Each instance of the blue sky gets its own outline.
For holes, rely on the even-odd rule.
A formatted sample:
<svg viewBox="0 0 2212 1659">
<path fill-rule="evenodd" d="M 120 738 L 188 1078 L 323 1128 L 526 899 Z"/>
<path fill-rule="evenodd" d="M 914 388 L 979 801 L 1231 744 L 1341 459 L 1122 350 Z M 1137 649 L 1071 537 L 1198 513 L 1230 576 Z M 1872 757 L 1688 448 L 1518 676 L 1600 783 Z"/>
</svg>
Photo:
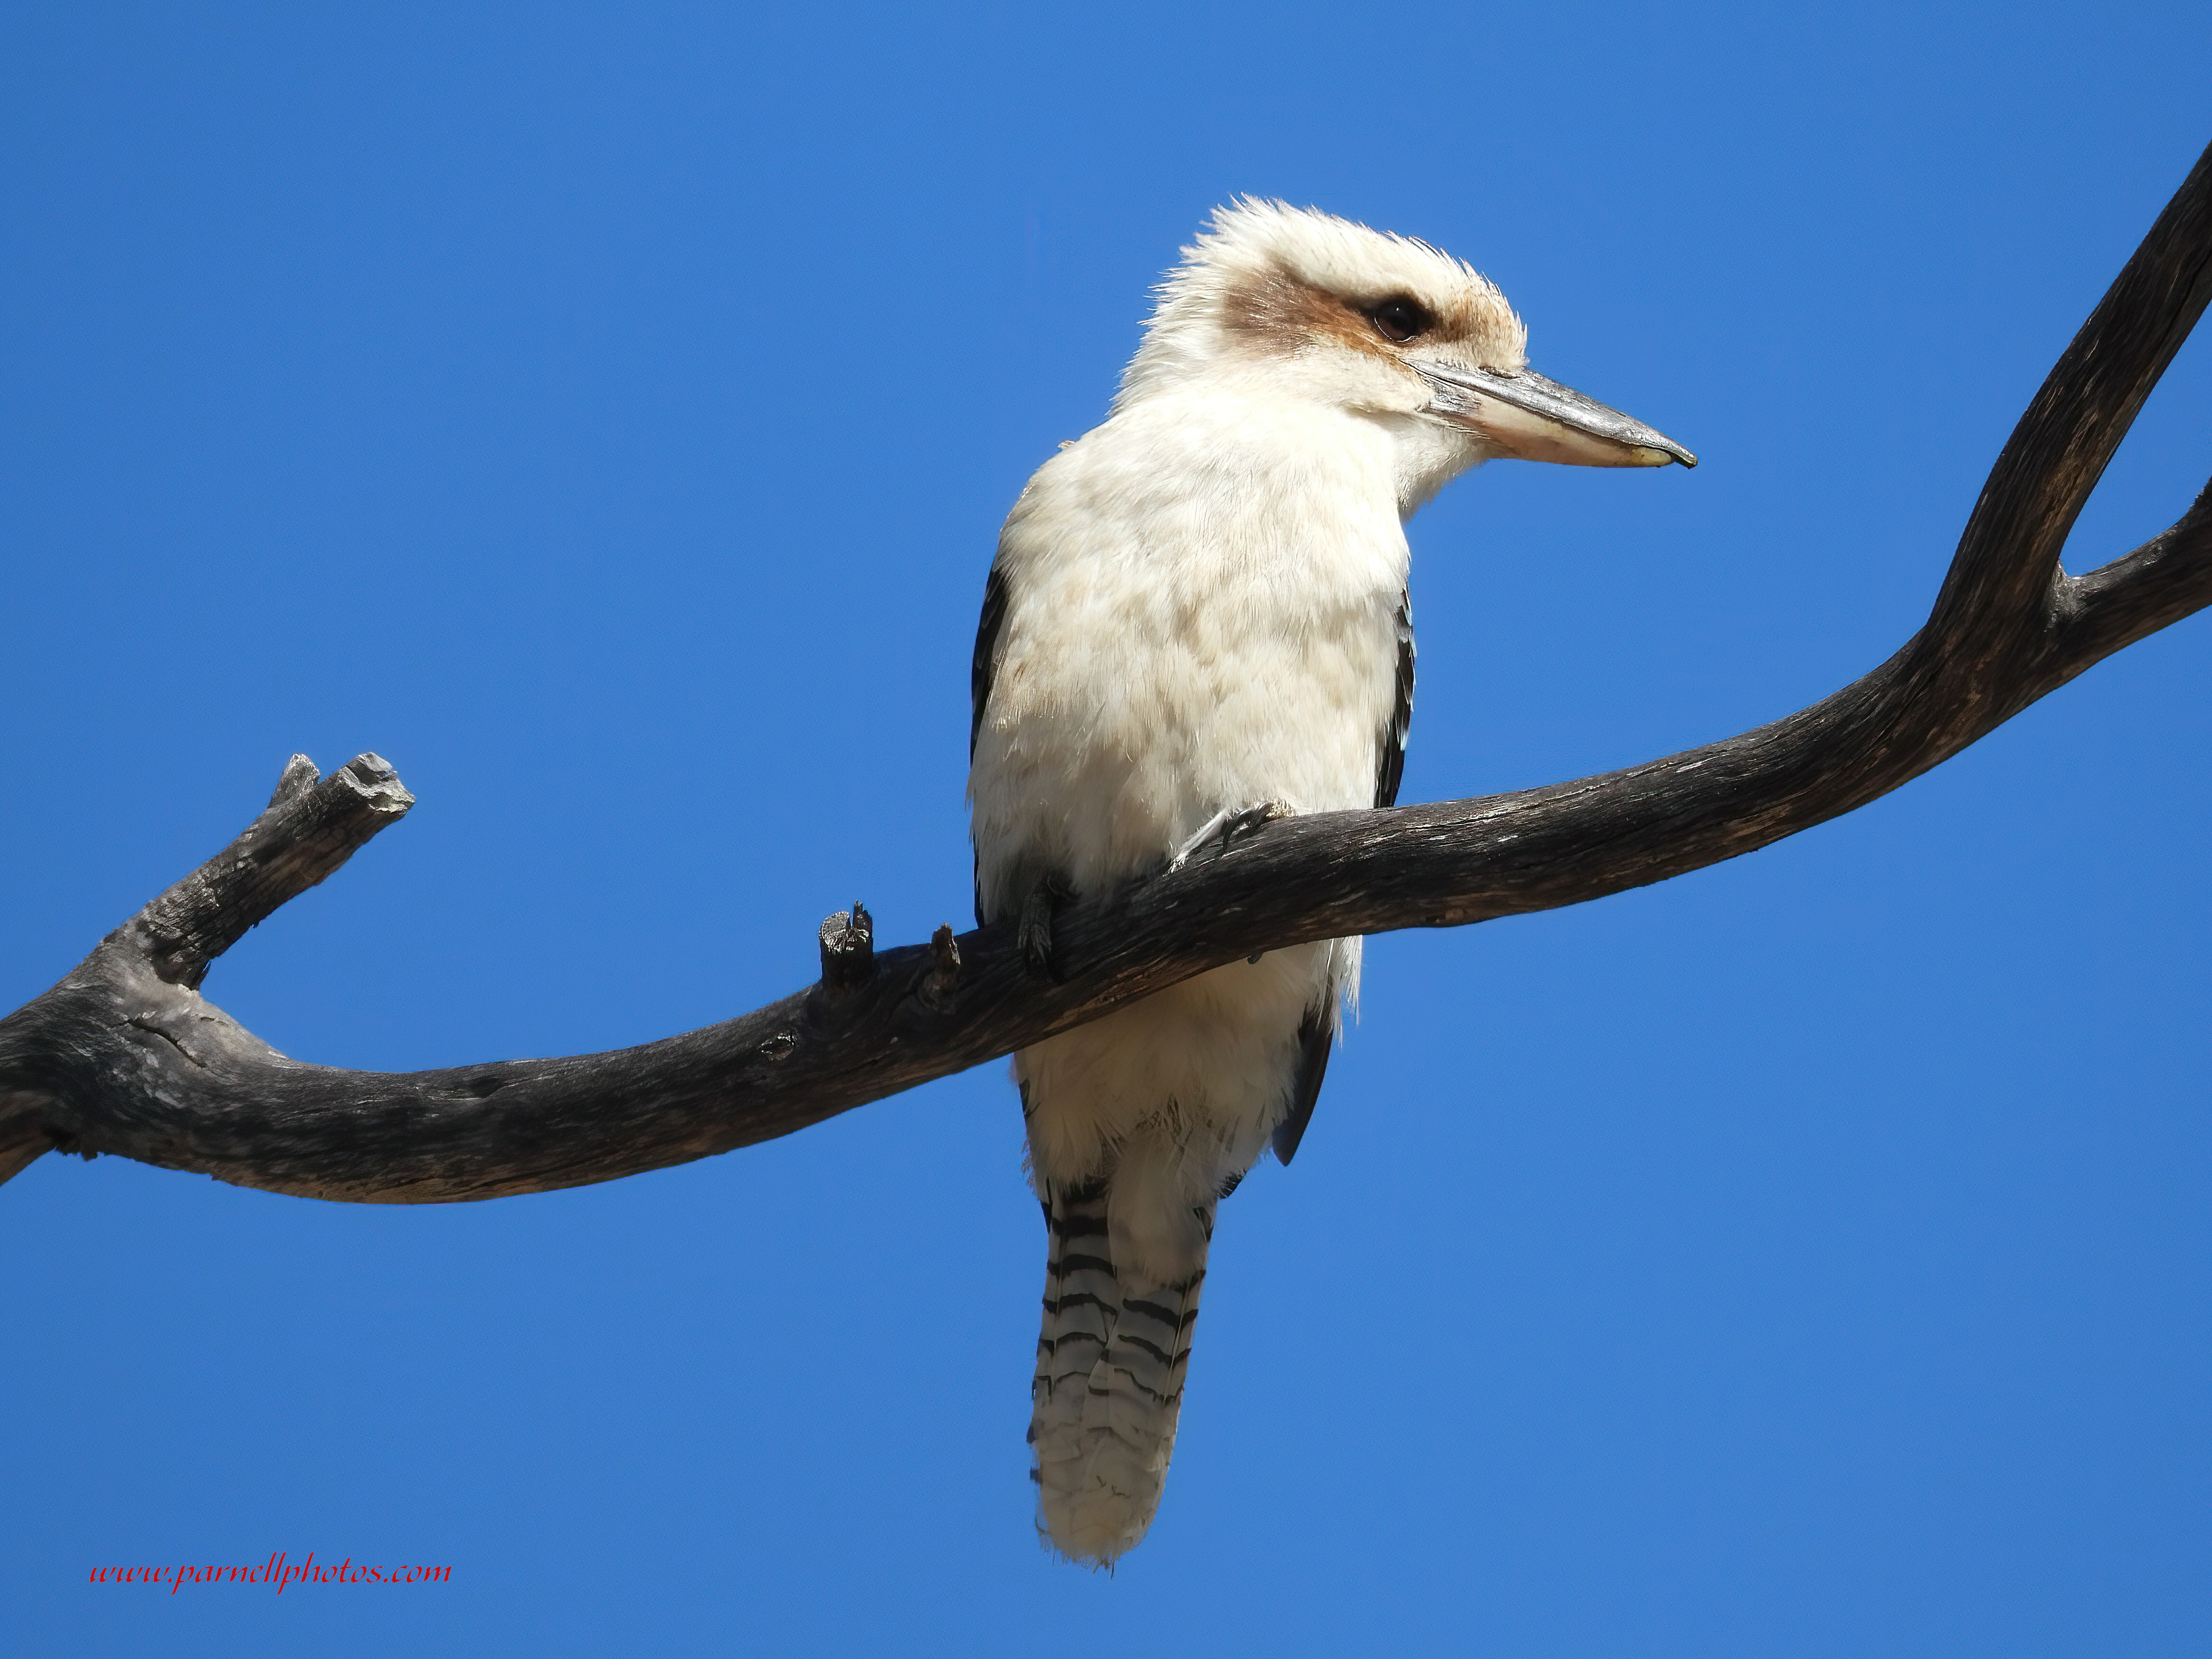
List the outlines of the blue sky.
<svg viewBox="0 0 2212 1659">
<path fill-rule="evenodd" d="M 969 642 L 996 525 L 1030 468 L 1099 418 L 1158 272 L 1216 201 L 1275 194 L 1437 240 L 1495 277 L 1528 320 L 1535 366 L 1689 443 L 1695 474 L 1494 466 L 1453 487 L 1412 526 L 1422 671 L 1405 799 L 1485 793 L 1635 762 L 1786 714 L 1881 661 L 1918 624 L 1990 461 L 2040 378 L 2211 134 L 2212 26 L 2201 8 L 1528 8 L 971 9 L 22 5 L 1 22 L 3 547 L 0 1006 L 26 1000 L 252 817 L 289 754 L 386 753 L 422 800 L 414 815 L 217 964 L 209 994 L 288 1054 L 389 1070 L 618 1046 L 726 1018 L 811 978 L 816 924 L 858 895 L 897 941 L 968 913 L 963 787 Z M 1364 1007 L 1294 1170 L 1262 1169 L 1224 1208 L 1175 1470 L 1152 1536 L 1110 1579 L 1051 1561 L 1033 1541 L 1022 1434 L 1043 1244 L 998 1064 L 731 1157 L 600 1188 L 474 1206 L 362 1209 L 261 1194 L 119 1161 L 44 1159 L 0 1192 L 10 1497 L 0 1509 L 0 1594 L 27 1650 L 94 1654 L 1024 1653 L 1131 1638 L 1164 1652 L 2019 1656 L 2204 1652 L 2212 1476 L 2212 1152 L 2202 1038 L 2212 933 L 2212 624 L 2199 617 L 2134 647 L 1893 798 L 1747 860 L 1573 911 L 1371 944 Z M 2069 568 L 2101 563 L 2177 517 L 2212 465 L 2212 345 L 2180 356 L 2076 532 Z M 90 1588 L 95 1565 L 264 1557 L 451 1563 L 452 1583 L 409 1590 Z"/>
</svg>

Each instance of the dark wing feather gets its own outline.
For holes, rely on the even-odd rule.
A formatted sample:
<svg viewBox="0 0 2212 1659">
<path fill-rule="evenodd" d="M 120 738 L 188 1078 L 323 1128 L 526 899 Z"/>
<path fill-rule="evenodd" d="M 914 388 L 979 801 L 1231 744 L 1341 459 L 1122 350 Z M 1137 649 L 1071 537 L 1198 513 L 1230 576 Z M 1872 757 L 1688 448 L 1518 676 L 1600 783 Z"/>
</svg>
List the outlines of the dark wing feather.
<svg viewBox="0 0 2212 1659">
<path fill-rule="evenodd" d="M 971 708 L 970 757 L 972 761 L 995 673 L 998 641 L 1008 611 L 1010 586 L 1004 571 L 994 564 L 988 576 L 971 664 Z M 980 885 L 980 859 L 976 860 L 975 912 L 979 926 L 986 922 Z"/>
<path fill-rule="evenodd" d="M 1334 1034 L 1334 1007 L 1328 1005 L 1309 1012 L 1298 1032 L 1299 1055 L 1292 1085 L 1290 1112 L 1273 1134 L 1273 1146 L 1279 1161 L 1287 1166 L 1297 1151 L 1316 1106 L 1325 1076 Z M 1389 722 L 1378 734 L 1376 805 L 1380 809 L 1394 805 L 1399 792 L 1410 726 L 1415 672 L 1415 651 L 1409 595 L 1403 592 L 1395 621 L 1398 644 L 1395 705 Z"/>
<path fill-rule="evenodd" d="M 1292 1085 L 1289 1114 L 1273 1133 L 1272 1144 L 1279 1161 L 1286 1166 L 1294 1157 L 1314 1110 L 1324 1079 L 1334 1036 L 1336 1012 L 1333 994 L 1329 1002 L 1309 1011 L 1297 1032 L 1299 1054 Z"/>
<path fill-rule="evenodd" d="M 1379 735 L 1376 806 L 1387 809 L 1395 804 L 1401 780 L 1413 707 L 1415 674 L 1415 649 L 1409 593 L 1403 592 L 1395 620 L 1398 644 L 1395 706 L 1390 721 Z"/>
<path fill-rule="evenodd" d="M 994 566 L 989 574 L 972 657 L 970 756 L 972 759 L 995 674 L 997 645 L 1009 605 L 1009 585 L 1003 569 Z"/>
</svg>

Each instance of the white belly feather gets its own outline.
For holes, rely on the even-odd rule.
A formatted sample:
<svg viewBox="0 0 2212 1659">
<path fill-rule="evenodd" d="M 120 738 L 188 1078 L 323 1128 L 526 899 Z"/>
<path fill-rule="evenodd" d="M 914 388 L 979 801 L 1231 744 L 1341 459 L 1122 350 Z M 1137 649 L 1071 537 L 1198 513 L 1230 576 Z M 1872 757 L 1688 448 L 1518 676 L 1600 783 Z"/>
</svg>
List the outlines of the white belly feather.
<svg viewBox="0 0 2212 1659">
<path fill-rule="evenodd" d="M 970 775 L 980 896 L 986 915 L 1006 914 L 1045 872 L 1091 893 L 1158 867 L 1216 811 L 1274 800 L 1301 811 L 1372 805 L 1379 735 L 1390 719 L 1407 558 L 1387 432 L 1341 412 L 1262 401 L 1215 389 L 1152 400 L 1123 413 L 1041 468 L 1008 520 L 998 558 L 1012 596 Z M 1168 1112 L 1181 1121 L 1180 1186 L 1206 1189 L 1249 1165 L 1280 1111 L 1303 1013 L 1357 981 L 1358 941 L 1291 949 L 1218 970 L 1025 1052 L 1016 1064 L 1029 1096 L 1032 1163 L 1041 1179 L 1080 1180 L 1140 1122 Z"/>
</svg>

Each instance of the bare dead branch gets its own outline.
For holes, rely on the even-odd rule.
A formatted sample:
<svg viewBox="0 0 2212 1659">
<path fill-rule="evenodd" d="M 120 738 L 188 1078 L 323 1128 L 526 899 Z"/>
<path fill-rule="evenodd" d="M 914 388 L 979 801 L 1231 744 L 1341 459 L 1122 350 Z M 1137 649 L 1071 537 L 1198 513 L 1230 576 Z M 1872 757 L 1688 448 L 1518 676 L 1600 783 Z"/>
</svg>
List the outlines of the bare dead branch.
<svg viewBox="0 0 2212 1659">
<path fill-rule="evenodd" d="M 1627 769 L 1536 790 L 1458 802 L 1277 820 L 1224 853 L 1057 913 L 1051 983 L 1027 969 L 1012 923 L 878 952 L 862 906 L 823 924 L 821 983 L 735 1020 L 629 1050 L 394 1075 L 320 1068 L 280 1056 L 197 994 L 208 963 L 283 902 L 322 879 L 412 802 L 384 762 L 365 755 L 323 781 L 295 757 L 267 811 L 223 853 L 149 905 L 50 991 L 0 1022 L 0 1180 L 47 1149 L 113 1153 L 256 1188 L 358 1202 L 469 1200 L 611 1179 L 750 1145 L 1005 1054 L 1201 971 L 1264 951 L 1328 937 L 1465 923 L 1582 902 L 1741 854 L 1866 804 L 1946 759 L 2104 657 L 2212 602 L 2212 486 L 2162 535 L 2102 568 L 2069 579 L 2057 562 L 2069 530 L 2143 402 L 2212 296 L 2212 149 L 2207 150 L 2038 392 L 1993 467 L 1926 626 L 1887 663 L 1820 703 L 1754 732 Z"/>
<path fill-rule="evenodd" d="M 306 756 L 293 756 L 280 777 L 267 809 L 228 848 L 148 905 L 123 931 L 161 979 L 196 989 L 211 962 L 283 904 L 324 880 L 380 830 L 403 816 L 414 802 L 388 764 L 375 754 L 364 754 L 325 780 Z"/>
</svg>

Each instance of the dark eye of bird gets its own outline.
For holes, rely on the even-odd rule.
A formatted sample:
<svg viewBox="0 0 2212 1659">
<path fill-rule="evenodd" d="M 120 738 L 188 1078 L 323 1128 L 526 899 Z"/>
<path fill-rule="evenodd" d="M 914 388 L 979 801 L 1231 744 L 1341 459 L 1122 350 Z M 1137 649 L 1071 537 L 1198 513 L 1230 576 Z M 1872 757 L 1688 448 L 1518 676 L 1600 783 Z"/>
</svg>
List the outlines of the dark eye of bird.
<svg viewBox="0 0 2212 1659">
<path fill-rule="evenodd" d="M 1431 326 L 1433 320 L 1421 306 L 1409 298 L 1398 296 L 1382 301 L 1368 311 L 1369 318 L 1379 332 L 1392 342 L 1402 343 L 1425 331 Z"/>
</svg>

